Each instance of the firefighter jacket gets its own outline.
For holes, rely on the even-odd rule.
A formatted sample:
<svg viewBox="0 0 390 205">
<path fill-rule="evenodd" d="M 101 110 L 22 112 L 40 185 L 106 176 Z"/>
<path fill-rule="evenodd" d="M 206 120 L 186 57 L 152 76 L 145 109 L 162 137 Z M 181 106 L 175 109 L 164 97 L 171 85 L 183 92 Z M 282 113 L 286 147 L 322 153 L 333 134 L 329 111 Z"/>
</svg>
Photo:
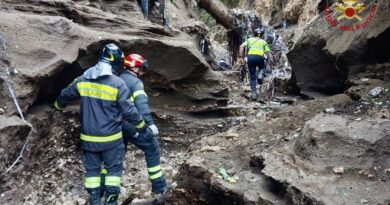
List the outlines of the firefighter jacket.
<svg viewBox="0 0 390 205">
<path fill-rule="evenodd" d="M 144 92 L 144 87 L 143 82 L 132 73 L 130 71 L 126 70 L 119 76 L 125 81 L 125 82 L 127 86 L 130 90 L 130 94 L 129 96 L 130 100 L 134 103 L 138 111 L 142 116 L 148 126 L 154 124 L 150 109 L 148 102 L 148 97 L 145 91 Z M 124 129 L 131 129 L 132 125 L 127 122 L 124 122 Z"/>
<path fill-rule="evenodd" d="M 81 148 L 90 151 L 103 151 L 111 148 L 123 142 L 122 137 L 122 117 L 130 123 L 135 125 L 137 129 L 142 129 L 146 128 L 145 123 L 135 107 L 128 99 L 130 92 L 125 83 L 121 78 L 112 73 L 111 65 L 104 62 L 100 62 L 89 69 L 81 76 L 75 79 L 68 87 L 63 90 L 55 103 L 56 109 L 64 108 L 70 102 L 81 97 Z"/>
<path fill-rule="evenodd" d="M 248 39 L 241 45 L 245 45 L 246 46 L 248 51 L 248 55 L 255 55 L 264 56 L 264 53 L 266 53 L 270 51 L 270 49 L 268 43 L 262 39 L 257 37 L 253 37 Z"/>
</svg>

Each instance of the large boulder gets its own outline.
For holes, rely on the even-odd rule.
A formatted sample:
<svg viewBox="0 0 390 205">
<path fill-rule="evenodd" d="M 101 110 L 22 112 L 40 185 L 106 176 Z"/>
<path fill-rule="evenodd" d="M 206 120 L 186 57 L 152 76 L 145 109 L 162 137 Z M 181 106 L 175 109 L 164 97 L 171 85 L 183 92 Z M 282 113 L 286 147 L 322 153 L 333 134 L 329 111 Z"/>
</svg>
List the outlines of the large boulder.
<svg viewBox="0 0 390 205">
<path fill-rule="evenodd" d="M 126 53 L 137 52 L 149 59 L 152 71 L 156 74 L 157 78 L 167 83 L 175 83 L 182 80 L 197 78 L 202 78 L 205 74 L 210 77 L 214 75 L 212 71 L 207 71 L 209 66 L 200 52 L 194 39 L 188 35 L 178 30 L 168 30 L 159 25 L 151 23 L 142 19 L 136 1 L 116 1 L 111 4 L 104 1 L 100 4 L 87 1 L 20 1 L 5 1 L 1 3 L 2 8 L 0 22 L 1 26 L 0 31 L 2 41 L 6 47 L 0 47 L 7 57 L 4 61 L 10 69 L 16 68 L 20 73 L 11 77 L 16 95 L 24 112 L 35 103 L 52 102 L 61 89 L 71 82 L 73 78 L 81 74 L 83 70 L 96 63 L 98 52 L 105 43 L 116 42 L 123 48 Z M 8 108 L 12 108 L 13 104 L 10 98 L 3 98 L 1 104 Z M 215 80 L 211 80 L 211 87 L 216 86 L 216 92 L 226 89 Z M 14 114 L 15 109 L 6 109 L 7 115 Z M 1 89 L 1 95 L 7 96 L 5 89 Z M 10 77 L 2 72 L 3 80 Z M 124 12 L 127 8 L 134 13 Z M 216 100 L 228 97 L 224 95 Z M 210 99 L 210 95 L 204 98 Z M 185 93 L 191 96 L 190 92 Z M 199 99 L 199 95 L 194 98 Z"/>
<path fill-rule="evenodd" d="M 342 166 L 345 168 L 351 168 L 368 169 L 383 162 L 383 167 L 390 166 L 387 161 L 381 161 L 382 157 L 378 158 L 382 153 L 386 153 L 389 148 L 390 142 L 390 120 L 384 119 L 373 119 L 369 118 L 364 120 L 357 118 L 359 120 L 346 116 L 319 114 L 306 123 L 302 134 L 296 143 L 294 149 L 296 154 L 303 159 L 310 161 L 314 168 L 323 169 L 333 166 Z M 344 152 L 347 148 L 348 152 Z"/>
<path fill-rule="evenodd" d="M 0 167 L 3 172 L 17 157 L 30 130 L 15 114 L 17 112 L 13 101 L 9 94 L 8 85 L 12 88 L 26 119 L 33 124 L 34 129 L 23 156 L 9 174 L 1 175 L 0 182 L 0 204 L 85 204 L 86 193 L 81 179 L 84 171 L 78 146 L 79 138 L 78 106 L 70 106 L 61 114 L 52 111 L 47 104 L 52 104 L 62 88 L 66 87 L 77 76 L 96 63 L 99 50 L 105 43 L 114 42 L 124 49 L 125 53 L 139 53 L 149 60 L 151 71 L 145 75 L 145 88 L 150 99 L 155 122 L 160 129 L 160 135 L 162 150 L 162 161 L 169 166 L 179 162 L 171 160 L 177 151 L 203 135 L 210 135 L 225 129 L 223 125 L 227 123 L 224 119 L 204 119 L 202 112 L 206 109 L 213 109 L 227 102 L 228 92 L 222 74 L 212 71 L 198 48 L 195 31 L 190 27 L 197 27 L 194 10 L 190 1 L 166 1 L 169 11 L 171 29 L 144 19 L 136 0 L 44 0 L 40 1 L 22 0 L 5 0 L 0 2 L 0 108 L 0 148 L 1 158 Z M 129 197 L 123 189 L 130 190 L 129 184 L 138 185 L 132 191 L 138 190 L 138 197 L 150 197 L 146 193 L 151 190 L 147 172 L 140 171 L 145 167 L 143 155 L 139 155 L 140 151 L 129 148 L 130 159 L 123 178 L 122 197 Z M 17 70 L 16 74 L 8 75 L 6 69 L 11 71 Z M 185 33 L 186 29 L 191 30 L 191 35 Z M 166 169 L 168 178 L 170 172 Z"/>
<path fill-rule="evenodd" d="M 343 116 L 320 114 L 307 122 L 301 134 L 295 143 L 294 147 L 288 147 L 276 149 L 269 153 L 263 153 L 264 165 L 263 173 L 286 187 L 287 193 L 294 204 L 306 203 L 319 204 L 387 204 L 390 200 L 390 195 L 377 193 L 387 193 L 389 189 L 388 175 L 386 170 L 390 165 L 389 157 L 390 121 L 386 119 L 380 119 L 370 118 L 362 120 L 357 120 L 351 116 Z"/>
<path fill-rule="evenodd" d="M 359 21 L 353 20 L 342 20 L 336 28 L 327 22 L 326 10 L 305 28 L 304 33 L 301 37 L 295 44 L 288 55 L 290 61 L 295 75 L 296 84 L 300 88 L 301 92 L 310 91 L 315 91 L 330 94 L 339 93 L 346 89 L 345 80 L 352 75 L 365 70 L 368 64 L 384 63 L 390 61 L 390 56 L 386 49 L 390 46 L 388 39 L 390 35 L 390 20 L 390 2 L 386 1 L 378 1 L 375 15 L 366 27 L 360 30 L 348 31 L 344 31 L 339 28 L 341 24 L 357 23 Z M 372 6 L 371 1 L 361 1 L 366 7 L 362 15 L 363 21 L 368 20 Z M 334 4 L 331 8 L 331 13 L 335 19 L 337 15 Z"/>
</svg>

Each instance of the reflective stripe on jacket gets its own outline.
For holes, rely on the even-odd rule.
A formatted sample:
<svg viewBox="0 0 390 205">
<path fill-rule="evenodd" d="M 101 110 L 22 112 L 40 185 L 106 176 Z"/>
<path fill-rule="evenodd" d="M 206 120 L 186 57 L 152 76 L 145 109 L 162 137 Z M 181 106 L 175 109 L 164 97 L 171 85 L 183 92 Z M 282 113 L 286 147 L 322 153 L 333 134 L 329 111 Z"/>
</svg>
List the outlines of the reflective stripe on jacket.
<svg viewBox="0 0 390 205">
<path fill-rule="evenodd" d="M 89 69 L 66 88 L 62 91 L 55 104 L 58 108 L 63 108 L 71 101 L 81 97 L 81 137 L 81 148 L 90 151 L 101 151 L 109 149 L 117 145 L 122 142 L 122 117 L 139 128 L 145 127 L 145 123 L 135 107 L 128 99 L 130 91 L 123 80 L 117 76 L 107 71 L 107 64 L 100 63 Z"/>
<path fill-rule="evenodd" d="M 148 97 L 144 89 L 144 86 L 142 81 L 137 77 L 127 70 L 125 70 L 120 76 L 125 82 L 127 86 L 130 90 L 130 99 L 135 105 L 138 111 L 142 116 L 148 126 L 154 124 L 150 109 L 148 102 Z"/>
<path fill-rule="evenodd" d="M 265 53 L 270 51 L 269 44 L 268 46 L 267 42 L 260 38 L 256 37 L 253 37 L 248 39 L 241 45 L 245 45 L 247 47 L 248 51 L 248 55 L 258 55 L 263 56 L 264 54 Z"/>
</svg>

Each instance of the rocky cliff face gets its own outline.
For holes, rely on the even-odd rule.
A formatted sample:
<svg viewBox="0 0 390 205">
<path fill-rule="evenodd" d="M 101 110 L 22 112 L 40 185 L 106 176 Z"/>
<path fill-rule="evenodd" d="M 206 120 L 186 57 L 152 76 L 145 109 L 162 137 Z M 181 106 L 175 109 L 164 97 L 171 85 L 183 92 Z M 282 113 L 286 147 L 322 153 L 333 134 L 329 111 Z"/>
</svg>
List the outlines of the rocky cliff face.
<svg viewBox="0 0 390 205">
<path fill-rule="evenodd" d="M 260 1 L 243 1 L 243 6 L 247 8 L 255 8 L 262 18 L 265 23 L 278 27 L 282 26 L 283 20 L 287 21 L 288 28 L 286 30 L 282 29 L 280 31 L 290 46 L 289 59 L 294 72 L 294 82 L 301 91 L 307 94 L 313 91 L 328 94 L 333 94 L 342 92 L 347 89 L 347 79 L 359 72 L 364 71 L 367 66 L 389 62 L 390 57 L 384 49 L 389 46 L 387 40 L 389 33 L 389 2 L 377 2 L 373 13 L 374 2 L 370 1 L 358 1 L 366 7 L 359 15 L 362 19 L 361 21 L 354 19 L 349 20 L 345 19 L 338 22 L 338 26 L 332 25 L 330 18 L 337 21 L 337 17 L 342 14 L 337 12 L 335 3 L 343 3 L 340 1 L 316 1 L 296 0 L 292 1 L 268 0 Z M 343 25 L 355 25 L 354 31 L 345 31 L 347 27 L 339 28 Z M 365 24 L 364 28 L 357 29 L 356 24 Z M 328 3 L 330 8 L 329 13 L 325 10 Z"/>
<path fill-rule="evenodd" d="M 287 31 L 281 32 L 285 38 L 286 41 L 294 42 L 300 38 L 306 25 L 315 19 L 320 13 L 323 9 L 323 5 L 324 1 L 316 0 L 294 0 L 290 1 L 278 0 L 261 0 L 257 1 L 245 0 L 240 2 L 243 8 L 250 10 L 254 8 L 265 24 L 278 28 L 282 28 L 284 20 L 289 29 Z"/>
<path fill-rule="evenodd" d="M 384 1 L 378 2 L 375 16 L 365 29 L 354 31 L 343 31 L 330 25 L 326 20 L 325 1 L 265 1 L 242 1 L 245 8 L 255 8 L 265 22 L 271 25 L 280 26 L 284 18 L 289 22 L 288 30 L 280 29 L 284 37 L 290 40 L 291 49 L 288 56 L 294 72 L 296 84 L 301 92 L 318 99 L 270 111 L 259 108 L 255 117 L 248 113 L 246 122 L 233 127 L 226 132 L 207 137 L 191 145 L 189 149 L 190 157 L 181 168 L 178 176 L 179 188 L 174 193 L 177 201 L 184 204 L 390 204 L 390 195 L 381 191 L 388 190 L 389 164 L 388 158 L 389 122 L 389 111 L 388 53 L 383 50 L 388 44 L 389 15 L 389 3 Z M 359 1 L 366 5 L 363 17 L 369 18 L 371 1 Z M 326 98 L 324 93 L 329 95 L 346 92 Z M 334 3 L 330 9 L 336 9 Z M 343 19 L 342 23 L 349 22 Z"/>
<path fill-rule="evenodd" d="M 209 134 L 215 133 L 217 129 L 212 128 L 223 121 L 218 120 L 204 123 L 196 117 L 190 120 L 179 117 L 181 112 L 199 112 L 216 109 L 220 106 L 226 104 L 229 93 L 221 75 L 212 71 L 202 55 L 198 50 L 197 33 L 202 26 L 198 25 L 192 1 L 178 1 L 174 3 L 167 1 L 168 15 L 172 27 L 168 29 L 161 26 L 158 11 L 152 9 L 150 18 L 154 23 L 144 19 L 136 0 L 127 1 L 51 0 L 38 1 L 24 0 L 5 0 L 0 2 L 0 106 L 1 110 L 0 117 L 1 142 L 0 147 L 1 159 L 0 168 L 3 172 L 14 162 L 28 137 L 28 144 L 23 157 L 9 173 L 3 173 L 1 177 L 1 203 L 12 204 L 67 203 L 77 203 L 79 193 L 72 196 L 71 192 L 61 192 L 68 186 L 77 187 L 73 190 L 82 190 L 82 183 L 73 177 L 82 175 L 77 146 L 78 120 L 77 107 L 71 107 L 65 116 L 53 115 L 49 107 L 62 89 L 87 68 L 96 63 L 99 50 L 107 42 L 114 42 L 121 46 L 126 53 L 140 53 L 150 61 L 152 72 L 146 76 L 146 87 L 159 125 L 171 127 L 162 132 L 161 138 L 167 137 L 169 145 L 169 137 L 177 137 L 182 130 L 195 137 L 182 140 L 183 144 L 187 144 L 196 139 L 203 133 L 202 128 L 210 130 Z M 10 85 L 26 119 L 32 123 L 34 128 L 33 132 L 18 116 L 17 110 L 9 93 Z M 36 198 L 44 194 L 45 190 L 50 190 L 54 195 Z M 63 185 L 53 186 L 51 177 L 60 183 L 64 179 Z M 191 129 L 189 121 L 198 125 L 199 129 Z M 49 178 L 44 178 L 44 172 L 51 173 Z M 12 72 L 16 70 L 16 74 L 7 75 L 7 70 Z M 11 185 L 16 183 L 18 177 L 20 182 L 18 186 Z M 176 130 L 174 126 L 180 126 L 181 130 Z M 148 184 L 146 175 L 143 183 Z M 74 144 L 68 147 L 67 142 Z M 69 170 L 68 174 L 62 171 Z"/>
<path fill-rule="evenodd" d="M 348 25 L 349 21 L 341 21 L 337 27 L 332 27 L 326 19 L 326 12 L 322 12 L 315 20 L 306 27 L 304 31 L 305 35 L 301 37 L 291 49 L 289 56 L 290 61 L 294 71 L 298 87 L 303 91 L 315 91 L 332 94 L 344 91 L 347 87 L 346 80 L 357 73 L 364 71 L 368 65 L 382 64 L 390 61 L 390 57 L 385 48 L 390 45 L 387 40 L 389 36 L 389 30 L 390 24 L 389 17 L 389 10 L 390 6 L 389 2 L 378 2 L 372 19 L 365 28 L 359 30 L 349 31 L 344 31 L 339 28 L 343 24 Z M 362 1 L 366 6 L 365 12 L 361 15 L 364 21 L 351 20 L 354 24 L 359 23 L 361 24 L 368 20 L 374 5 L 369 3 L 372 1 Z M 332 15 L 337 16 L 334 6 L 331 7 Z"/>
<path fill-rule="evenodd" d="M 71 1 L 44 1 L 40 2 L 4 1 L 2 5 L 1 32 L 7 47 L 7 52 L 15 68 L 20 71 L 19 75 L 14 77 L 16 93 L 21 101 L 21 105 L 24 111 L 36 100 L 41 90 L 46 95 L 56 95 L 59 89 L 68 83 L 84 69 L 92 65 L 96 62 L 98 52 L 102 45 L 110 41 L 116 42 L 122 46 L 126 52 L 139 52 L 149 59 L 157 59 L 151 62 L 152 71 L 168 82 L 181 80 L 187 78 L 199 77 L 205 73 L 208 65 L 197 49 L 197 44 L 193 38 L 178 30 L 168 31 L 157 25 L 141 19 L 136 2 L 117 1 L 113 4 L 105 2 L 101 4 L 84 1 L 75 2 Z M 7 108 L 11 106 L 10 102 L 6 104 Z M 121 9 L 111 11 L 114 7 Z"/>
</svg>

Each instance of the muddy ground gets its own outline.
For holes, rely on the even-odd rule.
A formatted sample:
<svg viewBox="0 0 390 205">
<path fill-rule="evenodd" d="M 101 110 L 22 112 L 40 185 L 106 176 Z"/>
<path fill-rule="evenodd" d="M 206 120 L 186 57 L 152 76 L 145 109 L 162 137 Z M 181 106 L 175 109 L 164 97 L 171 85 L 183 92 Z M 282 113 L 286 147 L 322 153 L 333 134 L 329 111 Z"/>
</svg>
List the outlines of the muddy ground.
<svg viewBox="0 0 390 205">
<path fill-rule="evenodd" d="M 368 72 L 350 79 L 351 87 L 343 94 L 315 99 L 276 109 L 270 111 L 259 109 L 256 117 L 242 124 L 232 127 L 226 132 L 207 137 L 191 145 L 189 149 L 190 157 L 180 169 L 178 177 L 179 184 L 173 195 L 178 204 L 390 204 L 389 186 L 390 164 L 388 159 L 389 155 L 390 126 L 389 115 L 390 97 L 388 81 L 382 81 L 387 76 L 380 74 L 380 79 L 369 79 L 375 74 Z M 377 87 L 383 88 L 381 94 L 374 97 L 369 94 L 372 89 Z M 378 66 L 383 70 L 383 64 Z M 226 170 L 227 176 L 222 171 Z"/>
<path fill-rule="evenodd" d="M 390 100 L 389 83 L 380 79 L 371 79 L 372 74 L 363 74 L 350 81 L 352 87 L 344 94 L 311 100 L 295 97 L 293 104 L 272 105 L 260 102 L 248 101 L 246 89 L 239 86 L 233 74 L 225 73 L 226 78 L 232 79 L 229 89 L 230 97 L 228 105 L 204 108 L 191 103 L 183 104 L 179 96 L 164 106 L 164 92 L 151 98 L 154 116 L 161 132 L 160 138 L 163 165 L 167 179 L 172 188 L 168 204 L 331 204 L 335 203 L 348 204 L 349 199 L 357 203 L 374 204 L 386 204 L 390 198 L 390 194 L 382 194 L 380 198 L 374 196 L 380 190 L 385 190 L 389 187 L 390 165 L 388 149 L 389 112 Z M 40 105 L 28 111 L 34 118 L 29 120 L 33 122 L 42 137 L 38 140 L 30 142 L 34 149 L 29 151 L 25 161 L 9 175 L 2 176 L 2 192 L 0 200 L 4 204 L 86 204 L 87 194 L 84 190 L 82 180 L 84 171 L 81 162 L 81 152 L 78 146 L 79 138 L 78 107 L 76 103 L 61 113 L 52 111 L 49 106 Z M 120 201 L 124 204 L 129 204 L 131 199 L 133 204 L 152 197 L 142 152 L 130 145 L 126 158 Z M 365 145 L 367 139 L 363 136 L 353 149 L 354 142 L 344 142 L 335 135 L 331 138 L 322 138 L 312 134 L 308 134 L 310 126 L 333 130 L 336 126 L 328 123 L 346 118 L 352 122 L 367 122 L 379 120 L 379 131 L 386 130 L 385 135 L 378 135 L 377 139 Z M 380 86 L 384 88 L 383 92 L 375 98 L 368 95 L 370 89 Z M 374 123 L 369 125 L 365 134 L 372 135 L 371 127 L 376 127 Z M 350 186 L 364 187 L 360 189 L 349 189 Z M 229 178 L 223 175 L 220 170 L 225 170 Z M 341 173 L 336 173 L 337 169 L 342 169 Z M 317 145 L 312 143 L 317 139 Z"/>
</svg>

